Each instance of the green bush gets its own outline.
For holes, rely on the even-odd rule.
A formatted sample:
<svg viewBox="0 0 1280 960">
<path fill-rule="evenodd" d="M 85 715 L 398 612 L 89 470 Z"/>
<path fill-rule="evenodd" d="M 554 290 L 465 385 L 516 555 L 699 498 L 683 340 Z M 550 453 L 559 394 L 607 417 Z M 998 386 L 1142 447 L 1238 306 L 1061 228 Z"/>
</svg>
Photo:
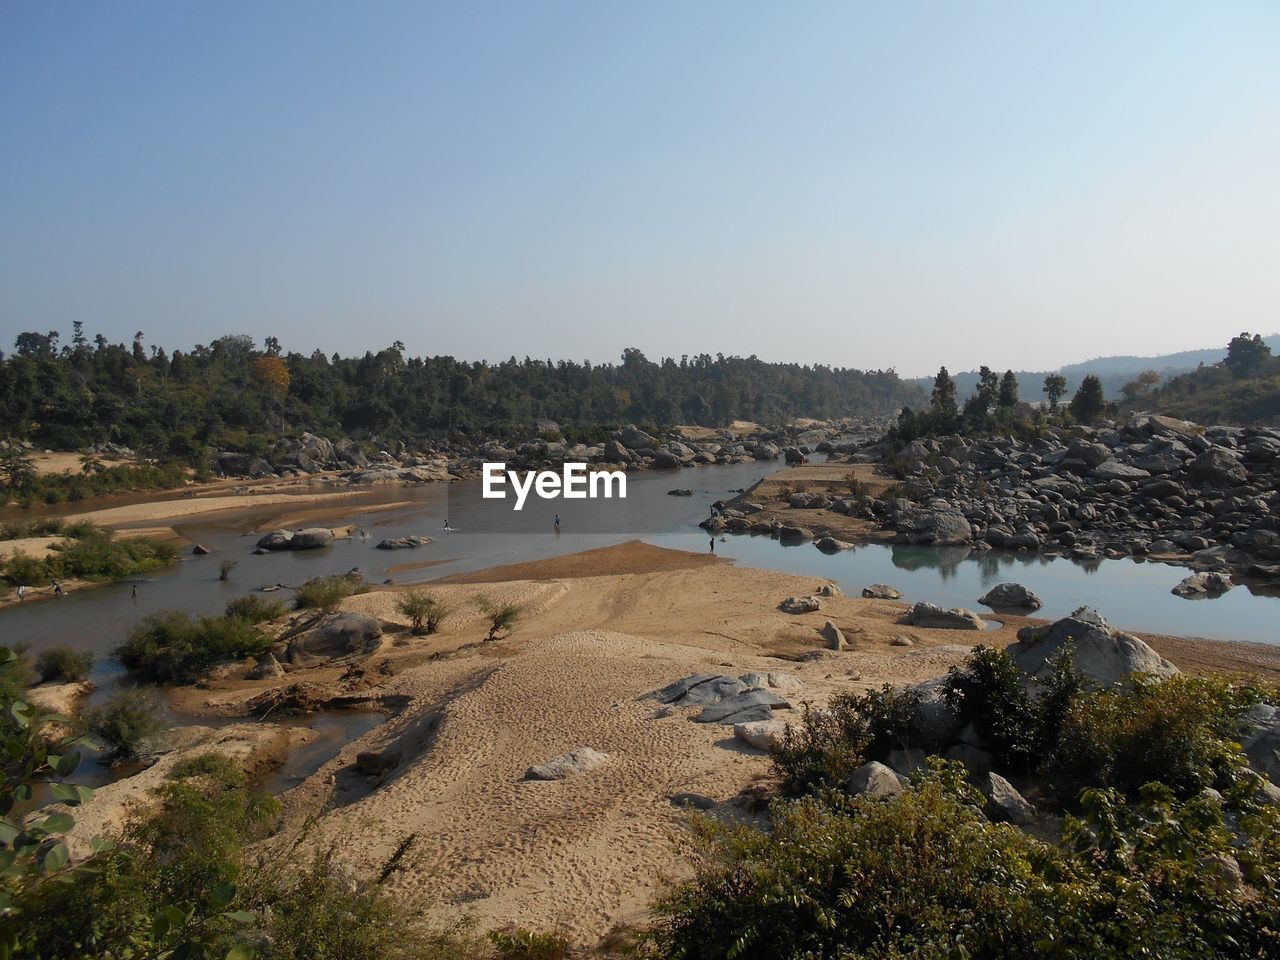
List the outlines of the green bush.
<svg viewBox="0 0 1280 960">
<path fill-rule="evenodd" d="M 163 718 L 163 705 L 156 692 L 145 688 L 126 688 L 119 691 L 104 705 L 86 712 L 85 717 L 90 733 L 111 751 L 113 758 L 121 760 L 134 759 L 159 734 L 166 728 Z"/>
<path fill-rule="evenodd" d="M 183 611 L 168 611 L 148 616 L 114 652 L 128 669 L 137 671 L 158 682 L 189 683 L 216 663 L 261 655 L 270 649 L 272 641 L 247 620 L 239 617 L 202 617 L 195 619 Z"/>
<path fill-rule="evenodd" d="M 186 780 L 194 778 L 205 778 L 227 787 L 243 786 L 247 780 L 243 766 L 225 754 L 215 751 L 211 751 L 178 761 L 169 771 L 168 778 L 172 780 Z"/>
<path fill-rule="evenodd" d="M 481 597 L 476 600 L 476 604 L 488 621 L 489 629 L 486 640 L 492 641 L 511 631 L 522 615 L 522 611 L 519 606 L 511 604 L 497 604 L 487 597 Z"/>
<path fill-rule="evenodd" d="M 700 820 L 694 877 L 670 889 L 655 906 L 654 953 L 672 960 L 845 957 L 872 960 L 969 957 L 1008 960 L 1046 956 L 1068 959 L 1159 957 L 1166 960 L 1275 956 L 1280 943 L 1280 898 L 1277 894 L 1280 812 L 1271 807 L 1246 814 L 1236 835 L 1225 829 L 1221 807 L 1205 794 L 1179 804 L 1167 789 L 1152 786 L 1132 805 L 1112 790 L 1088 793 L 1080 818 L 1068 818 L 1061 844 L 1043 842 L 1008 826 L 987 823 L 958 766 L 936 763 L 911 789 L 892 799 L 808 798 L 774 808 L 772 832 Z M 1238 862 L 1247 886 L 1238 889 L 1210 864 Z"/>
<path fill-rule="evenodd" d="M 498 960 L 565 960 L 571 956 L 570 945 L 565 938 L 555 933 L 530 931 L 523 929 L 517 929 L 513 931 L 491 931 L 488 936 L 496 951 Z"/>
<path fill-rule="evenodd" d="M 95 659 L 92 653 L 77 650 L 66 646 L 58 646 L 42 651 L 36 658 L 34 666 L 40 682 L 69 682 L 86 680 L 91 672 Z"/>
<path fill-rule="evenodd" d="M 288 608 L 286 603 L 282 600 L 251 594 L 231 601 L 226 605 L 225 616 L 240 619 L 255 624 L 275 619 L 284 615 Z"/>
<path fill-rule="evenodd" d="M 1244 762 L 1237 744 L 1240 712 L 1259 701 L 1260 690 L 1219 677 L 1179 675 L 1162 681 L 1137 676 L 1129 687 L 1099 690 L 1081 698 L 1066 711 L 1048 772 L 1064 797 L 1073 797 L 1082 787 L 1109 787 L 1133 798 L 1148 782 L 1167 784 L 1177 797 L 1188 797 L 1206 787 L 1226 787 Z"/>
<path fill-rule="evenodd" d="M 11 583 L 31 586 L 59 579 L 110 580 L 161 568 L 171 563 L 178 554 L 173 544 L 146 538 L 116 539 L 114 533 L 83 524 L 63 530 L 70 539 L 53 549 L 47 557 L 38 560 L 25 554 L 17 554 L 4 564 L 4 575 Z"/>
<path fill-rule="evenodd" d="M 411 632 L 415 635 L 433 634 L 438 632 L 441 623 L 449 612 L 449 608 L 428 594 L 418 591 L 408 591 L 396 600 L 396 610 L 410 620 Z"/>
<path fill-rule="evenodd" d="M 841 694 L 833 697 L 826 711 L 805 711 L 800 725 L 789 727 L 772 754 L 774 767 L 781 779 L 784 793 L 793 795 L 810 792 L 822 785 L 836 786 L 844 781 L 858 767 L 871 760 L 883 760 L 891 750 L 909 747 L 919 741 L 916 728 L 920 701 L 914 691 L 897 689 L 885 684 L 881 689 L 859 694 Z"/>
<path fill-rule="evenodd" d="M 359 574 L 340 575 L 312 578 L 299 587 L 295 595 L 295 608 L 300 609 L 314 608 L 326 613 L 334 612 L 344 598 L 369 591 L 369 586 Z"/>
</svg>

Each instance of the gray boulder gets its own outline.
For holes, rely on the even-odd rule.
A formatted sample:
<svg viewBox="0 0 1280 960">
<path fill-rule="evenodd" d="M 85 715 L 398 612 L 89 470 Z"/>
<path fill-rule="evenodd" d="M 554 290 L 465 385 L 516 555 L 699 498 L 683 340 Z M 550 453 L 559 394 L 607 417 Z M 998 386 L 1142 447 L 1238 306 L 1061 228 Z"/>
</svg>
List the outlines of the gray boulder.
<svg viewBox="0 0 1280 960">
<path fill-rule="evenodd" d="M 278 529 L 267 533 L 258 540 L 256 546 L 261 549 L 272 550 L 284 550 L 291 549 L 291 544 L 294 534 L 289 530 Z"/>
<path fill-rule="evenodd" d="M 298 531 L 294 534 L 289 544 L 289 549 L 296 550 L 318 549 L 331 546 L 335 539 L 333 531 L 327 528 L 307 528 Z"/>
<path fill-rule="evenodd" d="M 1280 708 L 1267 704 L 1258 704 L 1246 711 L 1242 719 L 1244 728 L 1241 744 L 1252 768 L 1273 782 L 1280 780 Z"/>
<path fill-rule="evenodd" d="M 979 780 L 979 787 L 987 799 L 987 811 L 992 820 L 1022 826 L 1033 822 L 1036 810 L 1006 779 L 995 773 L 989 773 Z"/>
<path fill-rule="evenodd" d="M 1123 480 L 1136 480 L 1150 478 L 1151 474 L 1146 470 L 1126 464 L 1114 459 L 1110 459 L 1094 467 L 1092 473 L 1095 478 L 1102 480 L 1118 479 Z"/>
<path fill-rule="evenodd" d="M 973 527 L 963 513 L 953 508 L 926 508 L 922 509 L 910 509 L 900 516 L 896 525 L 898 530 L 910 543 L 943 545 L 968 543 L 973 537 Z"/>
<path fill-rule="evenodd" d="M 734 727 L 734 734 L 735 738 L 754 748 L 766 751 L 773 749 L 781 741 L 787 725 L 781 720 L 764 720 L 736 723 Z"/>
<path fill-rule="evenodd" d="M 581 747 L 544 763 L 530 767 L 525 774 L 525 780 L 547 781 L 558 780 L 588 771 L 600 766 L 610 760 L 608 755 L 589 747 Z"/>
<path fill-rule="evenodd" d="M 1189 472 L 1198 479 L 1205 480 L 1217 486 L 1233 486 L 1246 482 L 1248 478 L 1248 471 L 1236 457 L 1223 447 L 1213 446 L 1198 456 L 1189 466 Z"/>
<path fill-rule="evenodd" d="M 927 755 L 923 749 L 899 749 L 890 751 L 885 759 L 888 764 L 897 774 L 909 777 L 916 772 L 923 769 L 927 766 Z"/>
<path fill-rule="evenodd" d="M 1139 672 L 1163 678 L 1179 674 L 1179 669 L 1138 638 L 1112 629 L 1101 615 L 1088 607 L 1081 607 L 1071 615 L 1048 626 L 1028 626 L 1018 631 L 1018 640 L 1006 649 L 1017 664 L 1027 675 L 1043 678 L 1051 672 L 1051 662 L 1065 648 L 1070 646 L 1076 669 L 1099 685 L 1108 686 L 1123 681 L 1132 673 Z"/>
<path fill-rule="evenodd" d="M 815 546 L 820 550 L 827 553 L 834 553 L 850 549 L 854 547 L 853 543 L 845 541 L 829 536 L 825 536 L 814 542 Z"/>
<path fill-rule="evenodd" d="M 902 793 L 903 787 L 898 775 L 888 766 L 877 761 L 872 761 L 856 769 L 846 782 L 846 787 L 851 794 L 878 797 L 891 797 Z"/>
<path fill-rule="evenodd" d="M 388 538 L 381 541 L 376 545 L 377 549 L 389 550 L 408 549 L 414 549 L 434 543 L 433 538 L 415 535 L 402 537 Z"/>
<path fill-rule="evenodd" d="M 357 613 L 339 613 L 328 618 L 313 629 L 292 639 L 287 647 L 286 658 L 294 667 L 308 667 L 337 660 L 364 658 L 376 651 L 382 642 L 382 629 L 379 621 L 371 616 Z"/>
<path fill-rule="evenodd" d="M 655 438 L 634 426 L 628 426 L 620 434 L 619 441 L 624 447 L 634 450 L 651 450 L 655 448 L 657 443 Z"/>
<path fill-rule="evenodd" d="M 1011 608 L 1037 610 L 1042 606 L 1042 601 L 1035 593 L 1021 584 L 1013 583 L 1000 583 L 995 586 L 982 597 L 978 602 L 993 608 Z"/>
<path fill-rule="evenodd" d="M 984 630 L 987 624 L 975 613 L 963 608 L 944 609 L 928 602 L 921 601 L 915 604 L 908 613 L 907 622 L 914 626 L 926 628 Z"/>
<path fill-rule="evenodd" d="M 839 651 L 844 651 L 847 647 L 847 642 L 841 630 L 833 622 L 828 619 L 819 633 L 827 643 L 828 649 Z"/>
<path fill-rule="evenodd" d="M 284 675 L 285 671 L 280 663 L 270 651 L 257 660 L 256 665 L 247 673 L 247 678 L 253 680 L 277 678 Z"/>
<path fill-rule="evenodd" d="M 733 724 L 772 719 L 774 710 L 788 709 L 792 706 L 787 700 L 767 690 L 756 688 L 737 694 L 705 708 L 693 721 L 701 723 Z"/>
<path fill-rule="evenodd" d="M 702 706 L 719 703 L 724 700 L 747 690 L 749 686 L 740 679 L 725 675 L 690 675 L 649 694 L 648 697 L 661 703 L 679 706 Z"/>
<path fill-rule="evenodd" d="M 1233 584 L 1229 575 L 1219 572 L 1199 572 L 1185 578 L 1172 588 L 1171 593 L 1184 598 L 1213 597 L 1219 596 L 1232 589 Z"/>
</svg>

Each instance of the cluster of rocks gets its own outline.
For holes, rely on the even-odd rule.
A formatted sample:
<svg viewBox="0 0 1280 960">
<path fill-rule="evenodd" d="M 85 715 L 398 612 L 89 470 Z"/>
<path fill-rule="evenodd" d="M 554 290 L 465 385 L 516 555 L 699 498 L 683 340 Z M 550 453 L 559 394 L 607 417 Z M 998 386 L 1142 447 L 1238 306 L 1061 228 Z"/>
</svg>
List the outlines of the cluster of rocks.
<svg viewBox="0 0 1280 960">
<path fill-rule="evenodd" d="M 883 523 L 895 531 L 897 543 L 939 545 L 964 544 L 973 549 L 1001 548 L 1066 554 L 1077 559 L 1153 554 L 1203 571 L 1236 572 L 1255 578 L 1280 578 L 1280 432 L 1265 428 L 1204 427 L 1166 417 L 1142 416 L 1122 426 L 1054 432 L 1030 442 L 1004 438 L 974 440 L 958 437 L 912 441 L 891 460 L 903 480 L 901 497 L 885 502 L 862 496 L 842 503 L 842 511 Z"/>
<path fill-rule="evenodd" d="M 554 469 L 566 462 L 580 462 L 618 470 L 663 469 L 784 459 L 787 463 L 801 463 L 813 452 L 852 452 L 882 426 L 879 422 L 828 424 L 801 430 L 789 428 L 744 436 L 727 429 L 709 438 L 692 439 L 676 431 L 658 437 L 632 425 L 613 432 L 606 441 L 594 444 L 568 443 L 560 438 L 560 426 L 548 420 L 533 423 L 532 438 L 515 441 L 483 440 L 475 442 L 454 439 L 434 441 L 412 452 L 402 443 L 393 451 L 368 452 L 367 446 L 347 438 L 334 442 L 307 432 L 296 438 L 283 438 L 262 456 L 223 450 L 214 456 L 215 468 L 221 475 L 252 478 L 301 476 L 336 471 L 351 483 L 418 482 L 443 481 L 478 476 L 484 462 L 499 462 L 515 470 Z M 673 495 L 689 495 L 680 489 Z"/>
<path fill-rule="evenodd" d="M 272 649 L 261 656 L 247 674 L 248 679 L 267 679 L 281 677 L 291 670 L 335 663 L 353 663 L 366 659 L 381 647 L 383 640 L 381 622 L 372 616 L 350 612 L 327 615 L 293 636 L 287 633 L 273 645 Z"/>
<path fill-rule="evenodd" d="M 333 529 L 317 527 L 293 531 L 282 529 L 273 530 L 262 536 L 257 542 L 257 549 L 263 551 L 290 551 L 320 549 L 332 545 L 335 539 Z"/>
<path fill-rule="evenodd" d="M 732 725 L 772 721 L 774 711 L 792 708 L 792 704 L 774 690 L 791 691 L 799 688 L 799 681 L 792 675 L 779 672 L 749 673 L 739 677 L 724 675 L 693 675 L 685 677 L 645 696 L 669 708 L 680 707 L 700 708 L 700 712 L 692 718 L 694 722 Z M 671 715 L 668 708 L 661 715 Z"/>
</svg>

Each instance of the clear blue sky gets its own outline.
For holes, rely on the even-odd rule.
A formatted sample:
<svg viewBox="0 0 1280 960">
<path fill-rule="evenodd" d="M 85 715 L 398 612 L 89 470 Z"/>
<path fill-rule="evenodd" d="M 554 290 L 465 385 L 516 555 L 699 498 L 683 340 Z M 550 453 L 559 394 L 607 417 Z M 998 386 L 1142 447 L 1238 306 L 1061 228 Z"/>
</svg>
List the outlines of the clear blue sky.
<svg viewBox="0 0 1280 960">
<path fill-rule="evenodd" d="M 495 359 L 510 355 L 609 360 L 633 344 L 651 356 L 725 352 L 923 373 L 947 365 L 1043 368 L 1100 354 L 1160 352 L 1223 343 L 1235 332 L 1280 330 L 1280 2 L 958 3 L 563 3 L 1 2 L 0 7 L 0 346 L 24 329 L 65 331 L 81 318 L 89 331 L 181 347 L 226 333 L 274 334 L 290 349 L 362 352 L 402 339 L 412 352 Z"/>
</svg>

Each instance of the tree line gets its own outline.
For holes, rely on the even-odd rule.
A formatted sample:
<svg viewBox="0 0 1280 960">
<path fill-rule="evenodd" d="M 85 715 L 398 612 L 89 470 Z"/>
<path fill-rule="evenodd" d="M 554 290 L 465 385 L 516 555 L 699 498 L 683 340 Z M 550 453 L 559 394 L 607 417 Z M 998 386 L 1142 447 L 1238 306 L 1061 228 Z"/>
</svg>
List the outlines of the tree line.
<svg viewBox="0 0 1280 960">
<path fill-rule="evenodd" d="M 765 362 L 757 358 L 704 354 L 651 361 L 637 348 L 626 349 L 617 364 L 511 358 L 498 362 L 408 356 L 401 342 L 353 357 L 283 351 L 277 339 L 268 336 L 260 347 L 248 336 L 232 335 L 170 354 L 136 336 L 131 345 L 109 343 L 101 334 L 90 341 L 77 321 L 70 342 L 63 343 L 59 332 L 19 334 L 11 355 L 0 354 L 0 420 L 10 434 L 58 450 L 113 442 L 159 457 L 195 462 L 210 449 L 254 450 L 282 435 L 306 430 L 334 437 L 376 438 L 383 442 L 457 436 L 521 435 L 543 417 L 582 431 L 631 422 L 664 427 L 680 423 L 714 426 L 741 419 L 770 423 L 797 416 L 828 417 L 888 414 L 921 396 L 919 388 L 888 371 Z"/>
</svg>

